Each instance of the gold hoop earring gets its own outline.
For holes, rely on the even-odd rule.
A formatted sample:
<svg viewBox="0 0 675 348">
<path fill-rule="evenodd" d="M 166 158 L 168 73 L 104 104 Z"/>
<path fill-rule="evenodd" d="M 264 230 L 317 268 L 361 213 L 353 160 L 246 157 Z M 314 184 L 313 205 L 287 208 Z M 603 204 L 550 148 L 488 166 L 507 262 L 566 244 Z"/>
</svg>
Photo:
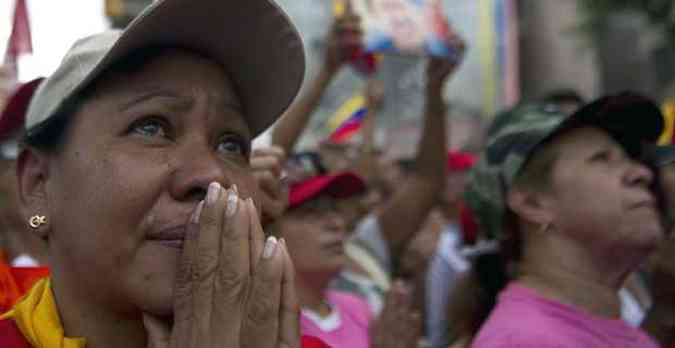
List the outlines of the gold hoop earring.
<svg viewBox="0 0 675 348">
<path fill-rule="evenodd" d="M 38 215 L 33 215 L 29 220 L 29 226 L 34 229 L 36 229 L 43 225 L 47 223 L 46 218 L 46 216 Z"/>
</svg>

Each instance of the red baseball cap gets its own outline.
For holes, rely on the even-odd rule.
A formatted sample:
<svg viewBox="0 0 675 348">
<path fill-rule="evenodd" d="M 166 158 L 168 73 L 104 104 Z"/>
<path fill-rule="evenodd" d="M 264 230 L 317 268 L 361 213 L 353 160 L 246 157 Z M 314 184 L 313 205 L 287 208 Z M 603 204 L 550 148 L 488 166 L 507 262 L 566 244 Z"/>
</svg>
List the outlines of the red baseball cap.
<svg viewBox="0 0 675 348">
<path fill-rule="evenodd" d="M 291 186 L 289 197 L 289 209 L 296 208 L 305 202 L 325 193 L 330 195 L 335 198 L 346 198 L 366 191 L 366 187 L 365 182 L 356 174 L 348 172 L 332 175 L 321 175 L 310 178 Z"/>
<path fill-rule="evenodd" d="M 36 78 L 36 79 L 21 85 L 17 88 L 9 98 L 5 107 L 0 116 L 0 141 L 3 141 L 23 127 L 26 114 L 32 97 L 37 88 L 44 79 L 45 78 Z"/>
<path fill-rule="evenodd" d="M 471 168 L 475 164 L 476 160 L 476 156 L 470 153 L 464 152 L 449 151 L 447 159 L 447 166 L 448 170 L 452 172 L 465 171 Z"/>
</svg>

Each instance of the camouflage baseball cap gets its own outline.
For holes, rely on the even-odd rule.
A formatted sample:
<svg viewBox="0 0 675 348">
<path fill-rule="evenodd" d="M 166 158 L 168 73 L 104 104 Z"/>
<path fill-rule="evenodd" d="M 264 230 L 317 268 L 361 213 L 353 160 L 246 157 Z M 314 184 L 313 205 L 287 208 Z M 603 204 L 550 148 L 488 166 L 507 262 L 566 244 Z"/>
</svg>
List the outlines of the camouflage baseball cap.
<svg viewBox="0 0 675 348">
<path fill-rule="evenodd" d="M 651 100 L 633 93 L 625 92 L 620 94 L 601 98 L 581 108 L 569 117 L 556 112 L 535 113 L 531 110 L 525 115 L 516 113 L 499 121 L 500 125 L 491 128 L 492 132 L 488 137 L 486 148 L 470 172 L 465 193 L 465 200 L 476 215 L 482 233 L 488 238 L 501 239 L 504 235 L 502 227 L 506 210 L 505 198 L 508 191 L 528 160 L 540 145 L 569 130 L 585 126 L 600 127 L 609 133 L 633 155 L 637 155 L 643 142 L 655 142 L 663 127 L 663 118 L 659 109 Z"/>
<path fill-rule="evenodd" d="M 528 121 L 557 116 L 564 116 L 554 107 L 549 106 L 551 105 L 535 102 L 537 103 L 523 103 L 499 113 L 495 116 L 488 129 L 487 136 L 491 137 L 505 126 L 512 124 L 515 122 L 530 122 Z"/>
</svg>

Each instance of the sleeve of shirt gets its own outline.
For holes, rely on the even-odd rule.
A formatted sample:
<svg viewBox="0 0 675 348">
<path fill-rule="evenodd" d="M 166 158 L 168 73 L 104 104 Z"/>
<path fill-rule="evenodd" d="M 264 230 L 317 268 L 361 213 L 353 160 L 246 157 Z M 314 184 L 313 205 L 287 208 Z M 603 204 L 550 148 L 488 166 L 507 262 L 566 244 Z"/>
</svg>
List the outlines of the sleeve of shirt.
<svg viewBox="0 0 675 348">
<path fill-rule="evenodd" d="M 349 242 L 366 248 L 370 251 L 377 261 L 388 274 L 391 274 L 393 268 L 388 243 L 384 237 L 378 220 L 376 215 L 372 214 L 366 217 L 357 225 L 356 229 Z"/>
</svg>

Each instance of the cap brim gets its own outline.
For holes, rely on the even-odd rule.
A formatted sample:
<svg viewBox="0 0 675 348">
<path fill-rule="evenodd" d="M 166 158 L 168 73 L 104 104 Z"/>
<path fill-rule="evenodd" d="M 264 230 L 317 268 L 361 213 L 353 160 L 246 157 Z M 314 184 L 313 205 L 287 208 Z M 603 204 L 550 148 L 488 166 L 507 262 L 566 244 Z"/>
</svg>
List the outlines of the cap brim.
<svg viewBox="0 0 675 348">
<path fill-rule="evenodd" d="M 285 13 L 271 0 L 228 1 L 224 0 L 162 0 L 153 3 L 129 24 L 112 46 L 80 83 L 68 93 L 64 101 L 73 97 L 115 62 L 142 48 L 155 46 L 180 48 L 194 51 L 221 64 L 233 82 L 244 107 L 244 115 L 253 136 L 260 134 L 267 128 L 284 112 L 295 97 L 304 78 L 305 58 L 300 36 Z"/>
<path fill-rule="evenodd" d="M 574 128 L 586 126 L 594 126 L 605 130 L 630 151 L 639 151 L 643 143 L 655 143 L 663 131 L 664 123 L 663 115 L 657 105 L 647 98 L 631 93 L 623 93 L 618 95 L 601 98 L 581 108 L 560 124 L 555 134 Z"/>
<path fill-rule="evenodd" d="M 346 198 L 365 191 L 366 187 L 365 183 L 358 175 L 351 173 L 342 173 L 340 174 L 314 177 L 292 186 L 289 197 L 289 209 L 295 208 L 310 200 L 315 198 L 322 194 L 327 194 L 336 198 Z"/>
<path fill-rule="evenodd" d="M 668 165 L 675 163 L 675 146 L 669 145 L 665 146 L 648 146 L 646 156 L 648 162 L 656 167 L 660 167 Z"/>
</svg>

